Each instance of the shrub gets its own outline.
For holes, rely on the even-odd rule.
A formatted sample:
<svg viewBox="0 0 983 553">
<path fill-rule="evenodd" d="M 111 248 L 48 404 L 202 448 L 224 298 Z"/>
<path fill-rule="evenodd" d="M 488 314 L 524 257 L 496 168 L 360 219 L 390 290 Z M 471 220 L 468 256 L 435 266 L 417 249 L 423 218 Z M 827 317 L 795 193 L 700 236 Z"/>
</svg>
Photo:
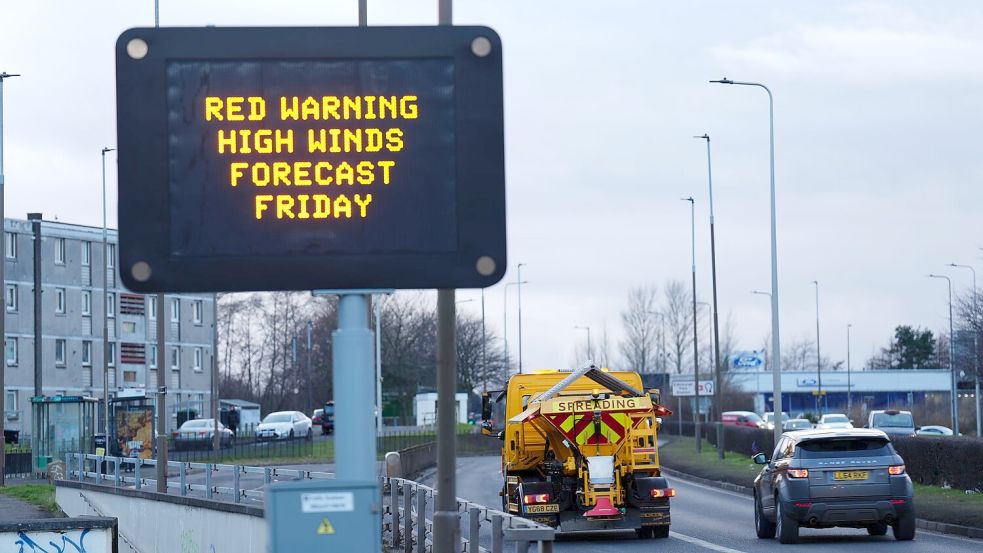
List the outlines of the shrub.
<svg viewBox="0 0 983 553">
<path fill-rule="evenodd" d="M 949 437 L 941 438 L 935 437 L 917 436 L 915 437 L 893 437 L 892 441 L 897 452 L 905 461 L 906 469 L 912 480 L 921 484 L 941 486 L 945 485 L 964 490 L 983 490 L 983 440 L 967 437 Z"/>
</svg>

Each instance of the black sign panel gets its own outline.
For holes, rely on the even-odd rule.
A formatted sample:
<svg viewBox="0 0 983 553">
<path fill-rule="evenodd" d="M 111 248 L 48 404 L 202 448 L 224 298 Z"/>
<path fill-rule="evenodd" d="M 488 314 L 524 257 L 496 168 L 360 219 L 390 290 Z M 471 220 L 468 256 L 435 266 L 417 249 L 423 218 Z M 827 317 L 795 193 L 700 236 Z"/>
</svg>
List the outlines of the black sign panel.
<svg viewBox="0 0 983 553">
<path fill-rule="evenodd" d="M 502 278 L 506 267 L 501 43 L 493 30 L 482 27 L 359 28 L 173 28 L 128 30 L 117 42 L 120 268 L 126 287 L 139 292 L 286 290 L 325 288 L 464 288 L 489 286 Z"/>
</svg>

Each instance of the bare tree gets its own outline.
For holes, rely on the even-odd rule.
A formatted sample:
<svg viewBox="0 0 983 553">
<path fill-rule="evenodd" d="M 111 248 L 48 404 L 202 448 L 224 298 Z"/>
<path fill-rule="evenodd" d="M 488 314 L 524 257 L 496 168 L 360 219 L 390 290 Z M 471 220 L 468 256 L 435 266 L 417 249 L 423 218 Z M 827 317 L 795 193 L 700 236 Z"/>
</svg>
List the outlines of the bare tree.
<svg viewBox="0 0 983 553">
<path fill-rule="evenodd" d="M 619 345 L 624 362 L 624 368 L 641 372 L 647 372 L 653 369 L 656 350 L 656 341 L 658 337 L 658 327 L 655 315 L 657 300 L 657 292 L 654 286 L 643 286 L 629 291 L 627 308 L 621 312 L 621 318 L 625 333 L 625 337 Z"/>
<path fill-rule="evenodd" d="M 669 349 L 668 356 L 677 374 L 687 372 L 691 362 L 688 360 L 693 339 L 692 330 L 693 313 L 690 292 L 680 280 L 669 280 L 664 288 L 665 305 L 663 310 L 667 332 L 668 345 Z"/>
</svg>

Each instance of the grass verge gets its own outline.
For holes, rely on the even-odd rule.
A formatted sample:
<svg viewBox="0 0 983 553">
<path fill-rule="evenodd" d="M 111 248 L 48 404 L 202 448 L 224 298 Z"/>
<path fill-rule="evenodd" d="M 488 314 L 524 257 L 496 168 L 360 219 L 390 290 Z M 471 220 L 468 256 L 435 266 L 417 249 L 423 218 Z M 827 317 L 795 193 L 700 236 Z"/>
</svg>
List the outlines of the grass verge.
<svg viewBox="0 0 983 553">
<path fill-rule="evenodd" d="M 55 500 L 55 489 L 54 485 L 48 484 L 21 484 L 17 485 L 0 488 L 0 493 L 23 501 L 37 506 L 51 513 L 60 513 L 61 511 Z"/>
<path fill-rule="evenodd" d="M 658 448 L 662 465 L 680 472 L 709 479 L 750 487 L 761 468 L 745 456 L 731 452 L 726 452 L 724 461 L 719 460 L 715 448 L 705 440 L 702 444 L 702 454 L 696 454 L 694 438 L 674 438 L 672 442 Z M 983 528 L 983 494 L 967 494 L 961 490 L 914 484 L 916 516 L 928 520 L 978 528 Z"/>
</svg>

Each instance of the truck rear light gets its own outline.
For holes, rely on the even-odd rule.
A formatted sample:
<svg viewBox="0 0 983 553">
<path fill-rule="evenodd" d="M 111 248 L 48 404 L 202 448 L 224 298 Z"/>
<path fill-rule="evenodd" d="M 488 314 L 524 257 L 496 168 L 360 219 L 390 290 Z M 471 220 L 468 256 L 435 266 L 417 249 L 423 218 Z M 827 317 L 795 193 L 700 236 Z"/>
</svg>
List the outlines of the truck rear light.
<svg viewBox="0 0 983 553">
<path fill-rule="evenodd" d="M 652 498 L 668 498 L 676 496 L 676 492 L 674 488 L 666 488 L 662 489 L 658 488 L 650 489 L 650 494 Z"/>
<path fill-rule="evenodd" d="M 905 465 L 900 465 L 890 466 L 888 469 L 888 473 L 891 475 L 900 475 L 905 473 Z"/>
<path fill-rule="evenodd" d="M 801 502 L 797 503 L 794 503 L 794 506 L 800 508 L 806 508 L 811 507 L 812 503 L 810 502 Z"/>
<path fill-rule="evenodd" d="M 523 495 L 523 503 L 527 505 L 532 504 L 539 504 L 548 503 L 550 500 L 550 494 L 534 494 L 530 495 Z"/>
<path fill-rule="evenodd" d="M 790 467 L 787 471 L 789 477 L 794 478 L 808 478 L 809 473 L 807 469 L 791 469 Z"/>
</svg>

